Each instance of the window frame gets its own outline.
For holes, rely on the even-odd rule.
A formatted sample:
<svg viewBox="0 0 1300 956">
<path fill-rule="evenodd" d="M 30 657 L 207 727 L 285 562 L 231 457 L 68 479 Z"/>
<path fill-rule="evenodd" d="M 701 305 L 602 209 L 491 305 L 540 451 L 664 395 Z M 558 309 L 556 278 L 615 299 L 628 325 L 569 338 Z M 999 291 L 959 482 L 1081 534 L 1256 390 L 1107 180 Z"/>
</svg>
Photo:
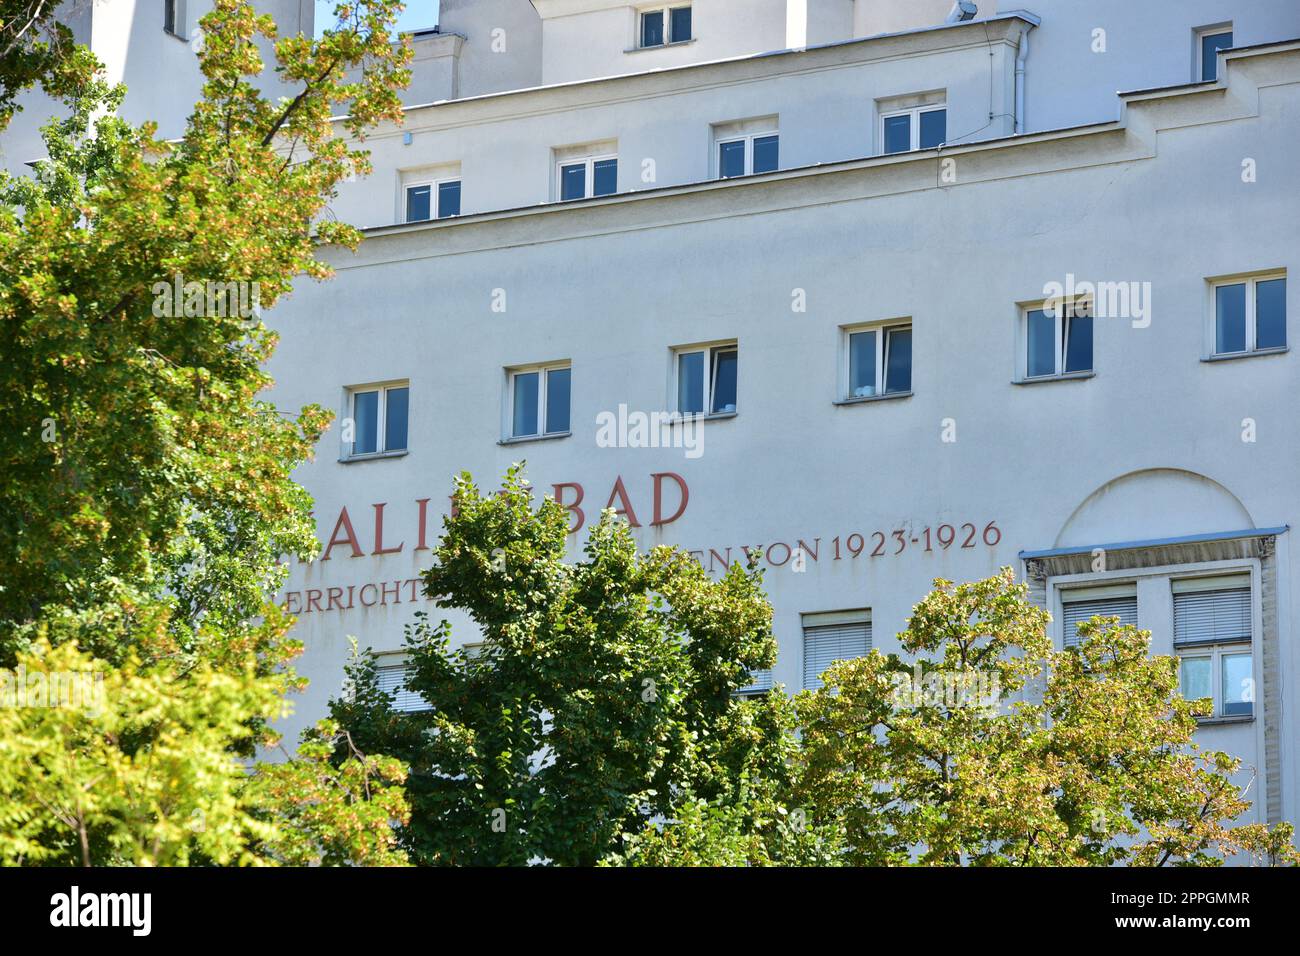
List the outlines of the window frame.
<svg viewBox="0 0 1300 956">
<path fill-rule="evenodd" d="M 1287 281 L 1287 271 L 1283 269 L 1264 272 L 1215 278 L 1209 280 L 1208 323 L 1205 356 L 1206 360 L 1219 360 L 1280 353 L 1289 351 L 1288 319 L 1285 294 L 1283 301 L 1283 321 L 1284 343 L 1279 346 L 1258 347 L 1257 311 L 1258 283 L 1278 280 Z M 1245 285 L 1245 347 L 1243 351 L 1217 352 L 1218 332 L 1218 289 L 1236 285 Z"/>
<path fill-rule="evenodd" d="M 914 360 L 909 367 L 909 387 L 905 390 L 887 391 L 889 342 L 894 332 L 905 330 L 913 333 L 913 361 L 915 356 L 915 342 L 913 321 L 909 318 L 896 318 L 887 320 L 842 327 L 841 336 L 840 403 L 853 403 L 907 397 L 913 395 L 913 384 Z M 874 392 L 869 395 L 859 396 L 852 394 L 852 336 L 870 332 L 875 332 L 875 371 Z"/>
<path fill-rule="evenodd" d="M 164 0 L 164 13 L 163 32 L 167 35 L 188 42 L 186 31 L 186 21 L 187 17 L 186 0 Z"/>
<path fill-rule="evenodd" d="M 402 688 L 396 691 L 396 698 L 390 698 L 390 707 L 395 713 L 410 714 L 431 710 L 432 706 L 416 692 L 405 688 L 406 679 L 412 671 L 410 654 L 405 651 L 379 651 L 371 650 L 377 677 L 380 670 L 402 669 Z M 417 698 L 423 706 L 398 706 L 402 694 Z"/>
<path fill-rule="evenodd" d="M 692 9 L 691 35 L 682 39 L 675 39 L 672 34 L 672 11 L 682 9 L 691 9 L 694 3 L 666 3 L 636 8 L 636 17 L 634 23 L 635 35 L 634 50 L 649 50 L 658 49 L 678 44 L 688 43 L 695 39 L 694 32 L 694 18 Z M 660 13 L 662 17 L 663 42 L 656 44 L 644 44 L 644 22 L 645 16 Z"/>
<path fill-rule="evenodd" d="M 549 376 L 551 372 L 562 370 L 572 371 L 572 363 L 569 359 L 531 365 L 506 368 L 507 384 L 505 399 L 505 427 L 502 443 L 513 443 L 562 438 L 572 436 L 572 377 L 570 378 L 569 427 L 562 431 L 551 432 L 546 430 L 547 414 L 549 399 Z M 515 435 L 515 399 L 518 377 L 534 373 L 538 374 L 537 419 L 537 432 Z"/>
<path fill-rule="evenodd" d="M 1205 58 L 1204 41 L 1212 37 L 1226 35 L 1230 37 L 1227 49 L 1232 48 L 1235 39 L 1235 35 L 1232 21 L 1227 21 L 1220 23 L 1196 28 L 1193 32 L 1193 82 L 1201 82 L 1210 83 L 1219 81 L 1217 49 L 1215 57 L 1215 76 L 1209 79 L 1205 79 Z"/>
<path fill-rule="evenodd" d="M 777 169 L 764 171 L 764 173 L 779 171 L 780 132 L 777 128 L 765 131 L 756 131 L 715 136 L 713 150 L 713 159 L 715 170 L 714 178 L 719 180 L 739 178 L 743 176 L 755 175 L 753 166 L 754 150 L 754 141 L 761 138 L 765 139 L 773 137 L 777 138 L 778 158 Z M 722 163 L 721 151 L 723 146 L 738 142 L 744 142 L 744 171 L 737 176 L 723 176 Z"/>
<path fill-rule="evenodd" d="M 394 380 L 348 387 L 345 390 L 344 417 L 353 420 L 354 437 L 351 443 L 342 440 L 340 462 L 349 462 L 383 458 L 398 457 L 408 454 L 410 449 L 410 380 Z M 356 404 L 357 395 L 378 393 L 380 397 L 377 403 L 376 426 L 376 450 L 372 452 L 355 452 Z M 405 388 L 408 394 L 406 443 L 404 448 L 389 450 L 387 446 L 388 393 L 393 390 Z"/>
<path fill-rule="evenodd" d="M 671 406 L 675 415 L 711 418 L 723 418 L 735 416 L 739 411 L 739 351 L 738 340 L 725 340 L 704 344 L 674 347 L 671 351 L 671 379 L 670 388 Z M 691 412 L 680 409 L 681 357 L 691 354 L 702 354 L 706 357 L 702 365 L 703 382 L 702 393 L 704 408 L 701 412 Z M 731 411 L 712 411 L 715 395 L 717 357 L 726 352 L 734 352 L 737 357 L 737 376 L 735 408 Z"/>
<path fill-rule="evenodd" d="M 594 194 L 594 164 L 612 159 L 617 165 L 618 153 L 613 154 L 594 154 L 587 156 L 576 156 L 566 159 L 556 159 L 555 164 L 555 194 L 557 202 L 569 202 L 600 197 Z M 585 165 L 584 196 L 567 199 L 563 199 L 563 168 L 581 165 Z M 601 197 L 617 194 L 617 167 L 616 165 L 615 188 L 613 192 L 600 194 Z"/>
<path fill-rule="evenodd" d="M 1017 384 L 1021 384 L 1090 378 L 1096 375 L 1096 329 L 1095 302 L 1091 297 L 1081 296 L 1062 300 L 1054 316 L 1054 340 L 1053 345 L 1054 371 L 1050 373 L 1030 374 L 1030 314 L 1036 312 L 1046 312 L 1051 300 L 1041 300 L 1020 304 L 1018 326 Z M 1091 363 L 1088 369 L 1066 371 L 1069 341 L 1068 334 L 1068 323 L 1075 319 L 1084 317 L 1092 319 Z M 1080 304 L 1085 306 L 1090 314 L 1083 316 L 1078 314 Z"/>
<path fill-rule="evenodd" d="M 460 175 L 420 180 L 403 184 L 403 223 L 434 221 L 445 218 L 455 218 L 460 212 L 446 216 L 441 215 L 441 199 L 440 188 L 443 184 L 455 182 L 459 184 L 463 182 Z M 410 198 L 411 190 L 420 188 L 428 185 L 430 189 L 430 209 L 431 215 L 425 219 L 411 219 L 409 214 Z"/>
<path fill-rule="evenodd" d="M 880 155 L 899 155 L 920 150 L 920 114 L 942 110 L 946 112 L 947 106 L 946 100 L 944 102 L 912 106 L 887 110 L 880 113 L 877 125 L 880 145 Z M 909 149 L 889 152 L 886 147 L 886 120 L 904 115 L 909 115 Z M 944 144 L 948 142 L 945 116 L 945 131 Z M 925 147 L 931 149 L 938 147 Z"/>
<path fill-rule="evenodd" d="M 1255 654 L 1253 643 L 1237 641 L 1211 644 L 1175 646 L 1173 655 L 1178 659 L 1179 695 L 1183 693 L 1182 667 L 1185 660 L 1209 660 L 1211 669 L 1210 675 L 1212 708 L 1211 713 L 1198 715 L 1198 721 L 1248 721 L 1256 718 L 1256 700 L 1249 701 L 1250 709 L 1248 713 L 1226 713 L 1224 709 L 1226 697 L 1223 670 L 1224 657 L 1245 655 L 1250 658 L 1252 681 L 1254 680 Z"/>
</svg>

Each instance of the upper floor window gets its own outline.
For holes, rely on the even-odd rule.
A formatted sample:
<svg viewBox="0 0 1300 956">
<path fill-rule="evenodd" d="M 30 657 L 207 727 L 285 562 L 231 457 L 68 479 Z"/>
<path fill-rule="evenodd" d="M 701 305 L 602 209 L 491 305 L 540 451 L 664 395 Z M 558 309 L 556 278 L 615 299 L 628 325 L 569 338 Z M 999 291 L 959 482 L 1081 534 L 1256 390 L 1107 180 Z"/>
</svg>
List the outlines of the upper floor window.
<svg viewBox="0 0 1300 956">
<path fill-rule="evenodd" d="M 595 156 L 557 163 L 557 193 L 562 201 L 573 200 L 612 194 L 617 191 L 617 156 Z"/>
<path fill-rule="evenodd" d="M 682 414 L 731 414 L 737 411 L 738 345 L 733 342 L 714 346 L 683 348 L 675 351 L 677 397 L 676 411 Z"/>
<path fill-rule="evenodd" d="M 1181 694 L 1188 700 L 1210 699 L 1212 708 L 1209 717 L 1244 717 L 1253 715 L 1254 685 L 1252 638 L 1252 599 L 1249 573 L 1216 578 L 1179 580 L 1172 582 L 1174 605 L 1174 648 L 1180 662 Z"/>
<path fill-rule="evenodd" d="M 405 451 L 408 446 L 409 384 L 403 383 L 388 385 L 360 386 L 348 390 L 348 417 L 352 421 L 344 423 L 345 458 L 353 458 Z"/>
<path fill-rule="evenodd" d="M 164 20 L 163 27 L 165 32 L 183 39 L 185 35 L 185 0 L 163 0 L 164 10 Z"/>
<path fill-rule="evenodd" d="M 1217 55 L 1220 50 L 1232 48 L 1233 42 L 1233 33 L 1230 25 L 1204 28 L 1197 32 L 1197 48 L 1198 66 L 1197 75 L 1201 81 L 1213 81 L 1217 79 Z"/>
<path fill-rule="evenodd" d="M 1081 642 L 1078 626 L 1096 616 L 1105 618 L 1116 617 L 1121 625 L 1138 626 L 1136 586 L 1132 584 L 1123 585 L 1073 589 L 1064 592 L 1062 596 L 1062 634 L 1064 647 L 1078 646 Z"/>
<path fill-rule="evenodd" d="M 688 4 L 645 9 L 640 12 L 639 46 L 643 48 L 661 46 L 670 43 L 684 42 L 691 39 L 692 19 L 692 7 Z"/>
<path fill-rule="evenodd" d="M 1280 274 L 1256 277 L 1224 280 L 1213 283 L 1214 333 L 1213 355 L 1217 356 L 1241 354 L 1286 348 L 1286 277 Z"/>
<path fill-rule="evenodd" d="M 847 367 L 847 399 L 864 398 L 889 394 L 905 394 L 911 392 L 912 364 L 912 329 L 910 323 L 845 330 Z"/>
<path fill-rule="evenodd" d="M 1072 300 L 1053 303 L 1044 303 L 1039 307 L 1024 310 L 1023 317 L 1024 364 L 1022 374 L 1024 379 L 1049 378 L 1093 371 L 1093 330 L 1092 303 L 1088 300 Z"/>
<path fill-rule="evenodd" d="M 935 105 L 931 104 L 884 112 L 881 116 L 881 140 L 883 153 L 890 154 L 937 147 L 946 141 L 946 108 L 944 104 Z"/>
<path fill-rule="evenodd" d="M 513 439 L 532 438 L 569 434 L 570 428 L 571 380 L 571 366 L 566 363 L 513 370 L 509 372 L 509 396 L 510 420 L 509 437 Z"/>
<path fill-rule="evenodd" d="M 802 619 L 804 652 L 803 683 L 805 689 L 814 690 L 823 687 L 822 674 L 835 661 L 864 657 L 870 653 L 872 644 L 871 614 L 869 610 L 853 611 L 812 614 L 805 614 Z"/>
<path fill-rule="evenodd" d="M 774 171 L 779 167 L 779 134 L 771 133 L 758 136 L 744 136 L 718 141 L 718 172 L 720 179 Z"/>
<path fill-rule="evenodd" d="M 458 178 L 438 181 L 410 184 L 405 187 L 405 221 L 412 222 L 460 215 L 461 182 Z"/>
</svg>

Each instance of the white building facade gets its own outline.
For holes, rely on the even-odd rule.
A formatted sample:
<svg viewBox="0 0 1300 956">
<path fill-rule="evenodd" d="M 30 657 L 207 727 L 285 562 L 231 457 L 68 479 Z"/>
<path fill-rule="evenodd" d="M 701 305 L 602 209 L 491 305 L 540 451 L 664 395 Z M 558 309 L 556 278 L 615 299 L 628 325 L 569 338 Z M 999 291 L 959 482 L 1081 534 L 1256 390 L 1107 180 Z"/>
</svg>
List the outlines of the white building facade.
<svg viewBox="0 0 1300 956">
<path fill-rule="evenodd" d="M 1020 4 L 889 0 L 442 0 L 439 28 L 418 33 L 405 122 L 368 136 L 375 173 L 340 190 L 331 213 L 366 229 L 357 252 L 328 252 L 338 276 L 325 285 L 302 281 L 268 318 L 283 337 L 272 368 L 282 409 L 320 402 L 340 416 L 299 478 L 315 497 L 322 556 L 294 567 L 282 599 L 307 650 L 298 669 L 312 680 L 287 733 L 318 719 L 341 688 L 352 636 L 400 682 L 403 627 L 430 604 L 418 588 L 459 471 L 490 488 L 519 460 L 537 489 L 571 508 L 573 556 L 602 507 L 620 511 L 644 548 L 667 543 L 691 552 L 712 574 L 756 552 L 775 611 L 778 661 L 751 689 L 811 687 L 831 659 L 899 648 L 896 636 L 935 577 L 969 581 L 1013 565 L 1051 614 L 1058 647 L 1092 613 L 1114 614 L 1152 632 L 1153 652 L 1180 656 L 1185 693 L 1215 700 L 1198 742 L 1241 756 L 1258 821 L 1300 820 L 1297 603 L 1300 581 L 1289 529 L 1300 521 L 1300 370 L 1290 352 L 1300 254 L 1300 5 L 1291 0 L 1041 0 Z M 449 615 L 461 643 L 480 640 L 468 619 Z M 639 421 L 680 413 L 689 420 L 641 431 Z"/>
</svg>

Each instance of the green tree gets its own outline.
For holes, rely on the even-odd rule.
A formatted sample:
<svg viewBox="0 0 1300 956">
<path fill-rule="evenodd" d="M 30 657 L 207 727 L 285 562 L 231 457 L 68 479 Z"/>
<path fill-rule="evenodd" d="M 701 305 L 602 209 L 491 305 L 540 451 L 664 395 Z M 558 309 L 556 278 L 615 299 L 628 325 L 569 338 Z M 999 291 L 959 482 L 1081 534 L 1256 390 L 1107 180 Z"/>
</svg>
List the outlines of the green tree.
<svg viewBox="0 0 1300 956">
<path fill-rule="evenodd" d="M 1291 826 L 1232 825 L 1250 805 L 1231 779 L 1240 762 L 1223 753 L 1201 751 L 1192 741 L 1199 703 L 1179 697 L 1176 659 L 1149 655 L 1149 633 L 1100 617 L 1080 626 L 1081 645 L 1055 653 L 1046 634 L 1047 613 L 1031 604 L 1009 568 L 994 577 L 966 585 L 937 580 L 934 591 L 917 605 L 900 640 L 905 654 L 922 656 L 923 673 L 896 655 L 879 654 L 836 663 L 825 674 L 826 687 L 797 698 L 802 738 L 791 804 L 805 808 L 813 825 L 837 827 L 843 834 L 846 859 L 854 864 L 1007 865 L 1215 864 L 1243 852 L 1262 862 L 1297 862 Z"/>
<path fill-rule="evenodd" d="M 789 701 L 780 693 L 758 700 L 738 699 L 732 692 L 749 682 L 748 670 L 771 666 L 775 656 L 770 607 L 761 592 L 761 572 L 735 564 L 720 581 L 712 581 L 693 558 L 663 547 L 639 556 L 627 526 L 608 511 L 591 530 L 582 561 L 565 563 L 568 512 L 549 498 L 536 505 L 518 466 L 508 473 L 499 494 L 481 495 L 466 475 L 457 481 L 453 511 L 423 582 L 440 606 L 466 611 L 486 642 L 478 656 L 451 649 L 449 625 L 421 619 L 407 634 L 412 673 L 408 683 L 430 706 L 419 713 L 398 713 L 376 683 L 373 661 L 367 654 L 349 668 L 353 692 L 331 705 L 334 716 L 362 750 L 394 756 L 413 769 L 406 786 L 412 817 L 401 838 L 413 861 L 424 864 L 594 864 L 620 848 L 626 834 L 639 832 L 653 817 L 691 811 L 696 799 L 734 808 L 746 833 L 762 828 L 751 807 L 770 801 L 787 759 Z"/>
<path fill-rule="evenodd" d="M 405 819 L 397 762 L 353 751 L 340 761 L 324 760 L 338 742 L 328 726 L 309 736 L 298 761 L 248 774 L 240 761 L 271 741 L 268 724 L 300 682 L 288 666 L 299 647 L 286 637 L 291 622 L 269 599 L 286 575 L 283 555 L 310 556 L 316 547 L 309 495 L 290 479 L 330 419 L 316 406 L 285 415 L 263 397 L 275 336 L 261 316 L 299 277 L 328 278 L 318 245 L 355 245 L 357 230 L 321 215 L 342 179 L 369 171 L 365 152 L 341 136 L 330 116 L 346 111 L 342 127 L 355 143 L 379 120 L 400 120 L 399 90 L 408 80 L 409 42 L 393 42 L 399 0 L 361 0 L 337 5 L 337 23 L 320 37 L 277 36 L 274 21 L 244 0 L 217 0 L 201 21 L 203 93 L 179 142 L 159 141 L 153 123 L 136 128 L 114 115 L 124 90 L 106 82 L 92 55 L 49 19 L 47 5 L 0 4 L 0 126 L 19 92 L 38 83 L 64 105 L 43 129 L 48 155 L 31 178 L 0 176 L 0 495 L 0 664 L 40 676 L 86 669 L 102 675 L 109 702 L 102 708 L 33 706 L 0 707 L 0 811 L 3 859 L 28 863 L 395 862 L 391 822 Z M 271 98 L 259 89 L 263 48 L 274 50 L 274 73 L 291 95 Z"/>
</svg>

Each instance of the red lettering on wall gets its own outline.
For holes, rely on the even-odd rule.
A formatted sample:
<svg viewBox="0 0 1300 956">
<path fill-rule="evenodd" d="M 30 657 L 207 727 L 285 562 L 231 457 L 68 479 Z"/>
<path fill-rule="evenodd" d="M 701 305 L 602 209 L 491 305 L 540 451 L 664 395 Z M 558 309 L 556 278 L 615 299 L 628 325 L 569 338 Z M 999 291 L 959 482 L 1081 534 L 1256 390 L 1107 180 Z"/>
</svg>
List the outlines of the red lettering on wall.
<svg viewBox="0 0 1300 956">
<path fill-rule="evenodd" d="M 584 498 L 584 489 L 579 483 L 561 483 L 553 485 L 553 497 L 555 501 L 572 512 L 576 518 L 576 523 L 569 528 L 568 533 L 573 534 L 580 530 L 585 522 L 585 515 L 580 505 Z M 576 494 L 575 500 L 571 503 L 564 503 L 562 489 L 573 488 Z"/>
<path fill-rule="evenodd" d="M 608 502 L 605 507 L 609 508 L 613 505 L 615 498 L 619 498 L 620 508 L 615 509 L 615 513 L 623 515 L 627 518 L 629 526 L 634 528 L 640 526 L 629 499 L 621 476 L 617 476 Z"/>
<path fill-rule="evenodd" d="M 375 549 L 371 555 L 379 555 L 397 553 L 401 552 L 404 546 L 403 542 L 392 548 L 383 548 L 383 516 L 386 503 L 372 504 L 375 512 L 374 526 L 375 530 Z"/>
<path fill-rule="evenodd" d="M 654 485 L 653 498 L 654 518 L 651 522 L 652 526 L 659 526 L 674 522 L 685 512 L 689 501 L 689 489 L 684 479 L 676 473 L 667 472 L 652 474 Z M 677 510 L 670 517 L 664 518 L 662 514 L 662 482 L 664 478 L 669 478 L 677 484 L 679 491 L 679 502 Z"/>
<path fill-rule="evenodd" d="M 321 560 L 325 561 L 330 560 L 333 547 L 339 544 L 347 543 L 352 551 L 351 557 L 362 557 L 364 553 L 360 547 L 346 508 L 345 506 L 341 511 L 324 553 Z M 346 537 L 340 538 L 339 533 L 341 529 L 346 533 Z"/>
<path fill-rule="evenodd" d="M 427 537 L 427 508 L 430 498 L 424 498 L 422 499 L 417 499 L 418 511 L 418 543 L 415 550 L 428 550 Z"/>
</svg>

